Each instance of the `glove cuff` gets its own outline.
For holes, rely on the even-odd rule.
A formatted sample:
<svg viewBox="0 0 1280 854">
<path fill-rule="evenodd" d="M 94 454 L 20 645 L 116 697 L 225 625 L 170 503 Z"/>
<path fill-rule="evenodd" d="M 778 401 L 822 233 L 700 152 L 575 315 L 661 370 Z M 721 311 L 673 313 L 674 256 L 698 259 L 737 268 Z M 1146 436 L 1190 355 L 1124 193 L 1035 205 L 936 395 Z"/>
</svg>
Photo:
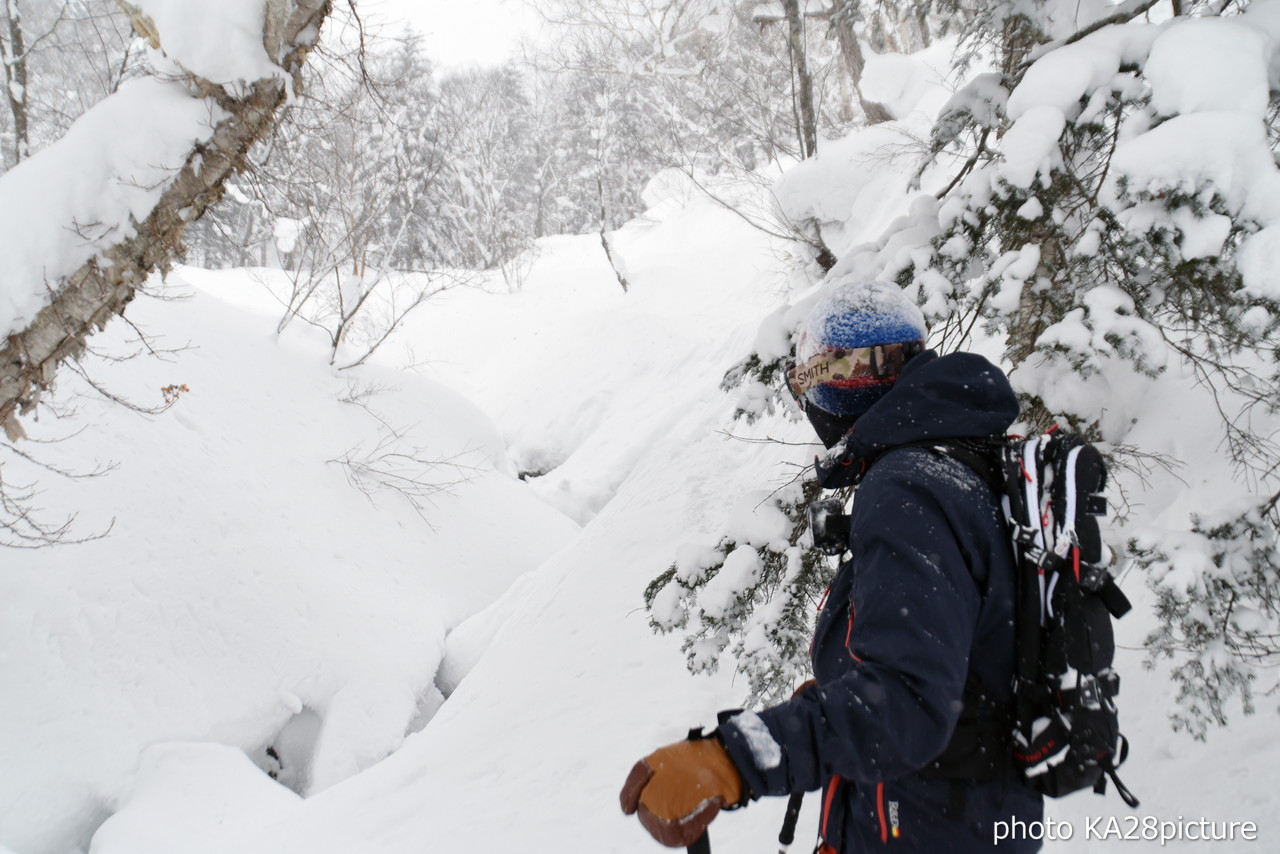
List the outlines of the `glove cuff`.
<svg viewBox="0 0 1280 854">
<path fill-rule="evenodd" d="M 737 802 L 725 805 L 722 809 L 733 810 L 747 806 L 751 801 L 758 800 L 760 796 L 754 793 L 748 785 L 745 777 L 729 751 L 720 727 L 733 718 L 742 713 L 742 709 L 721 710 L 717 715 L 717 727 L 709 732 L 704 732 L 702 727 L 691 728 L 688 735 L 688 740 L 693 741 L 711 739 L 716 740 L 737 775 L 740 785 L 741 796 Z"/>
</svg>

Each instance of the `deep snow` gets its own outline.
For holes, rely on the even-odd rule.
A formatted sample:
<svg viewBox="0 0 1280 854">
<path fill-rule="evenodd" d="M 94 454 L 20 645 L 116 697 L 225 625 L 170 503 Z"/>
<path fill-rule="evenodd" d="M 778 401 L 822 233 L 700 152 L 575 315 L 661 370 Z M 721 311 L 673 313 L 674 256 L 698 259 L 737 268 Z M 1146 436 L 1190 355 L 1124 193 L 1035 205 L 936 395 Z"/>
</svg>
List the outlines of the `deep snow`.
<svg viewBox="0 0 1280 854">
<path fill-rule="evenodd" d="M 477 845 L 526 850 L 656 851 L 654 843 L 617 808 L 617 789 L 634 759 L 740 701 L 742 690 L 727 676 L 688 676 L 676 639 L 652 636 L 641 606 L 641 590 L 685 544 L 705 542 L 728 524 L 742 525 L 766 490 L 787 480 L 810 450 L 725 437 L 808 440 L 805 427 L 778 416 L 748 427 L 727 421 L 735 401 L 715 388 L 725 367 L 753 344 L 758 318 L 781 297 L 776 249 L 724 211 L 697 202 L 622 230 L 617 245 L 627 256 L 635 290 L 623 297 L 591 237 L 547 240 L 520 293 L 463 293 L 423 314 L 399 343 L 434 341 L 449 358 L 429 367 L 486 404 L 517 457 L 556 445 L 561 465 L 535 486 L 586 521 L 580 533 L 458 633 L 451 697 L 431 722 L 387 759 L 303 801 L 282 790 L 236 752 L 199 736 L 148 748 L 119 811 L 94 836 L 94 854 L 165 852 L 307 852 L 463 850 Z M 1124 580 L 1139 609 L 1121 624 L 1122 721 L 1134 747 L 1123 777 L 1144 803 L 1132 814 L 1116 799 L 1083 794 L 1050 805 L 1050 815 L 1073 826 L 1076 841 L 1046 850 L 1112 851 L 1117 840 L 1083 842 L 1087 821 L 1117 816 L 1258 821 L 1265 840 L 1275 775 L 1261 759 L 1271 753 L 1271 711 L 1212 733 L 1206 745 L 1172 735 L 1164 716 L 1173 690 L 1164 673 L 1143 671 L 1138 646 L 1151 624 L 1151 603 L 1138 577 Z M 718 819 L 712 833 L 717 851 L 753 851 L 768 847 L 781 821 L 782 800 L 770 800 Z M 1175 374 L 1147 405 L 1182 408 L 1191 394 Z M 1195 497 L 1160 480 L 1143 501 L 1168 501 L 1172 513 Z M 270 318 L 228 312 L 266 341 Z M 797 845 L 812 837 L 818 798 L 809 798 Z M 213 293 L 236 287 L 231 274 L 203 286 Z M 572 412 L 587 413 L 587 423 L 562 436 Z M 1196 420 L 1182 419 L 1186 441 L 1195 442 Z M 359 527 L 343 525 L 345 532 L 363 543 Z M 602 360 L 613 383 L 600 385 Z M 581 365 L 582 372 L 546 368 Z"/>
<path fill-rule="evenodd" d="M 139 404 L 157 404 L 162 386 L 186 385 L 169 411 L 147 417 L 102 400 L 73 375 L 64 376 L 57 399 L 77 415 L 28 425 L 34 441 L 85 431 L 58 444 L 23 446 L 43 460 L 80 471 L 115 462 L 114 472 L 73 483 L 7 458 L 4 471 L 11 484 L 38 478 L 47 515 L 78 510 L 77 533 L 108 535 L 79 545 L 6 553 L 0 584 L 0 721 L 0 840 L 19 851 L 62 851 L 82 842 L 127 790 L 143 748 L 160 741 L 214 741 L 242 748 L 267 768 L 266 746 L 274 741 L 287 766 L 281 777 L 314 792 L 381 759 L 440 704 L 432 684 L 448 630 L 495 599 L 516 578 L 568 543 L 578 527 L 540 501 L 512 474 L 499 435 L 483 415 L 450 390 L 422 377 L 372 368 L 340 375 L 328 368 L 304 336 L 274 339 L 271 322 L 184 286 L 181 271 L 169 279 L 182 301 L 140 300 L 130 318 L 154 335 L 154 347 L 186 347 L 162 360 L 145 357 L 119 364 L 86 360 L 95 382 Z M 404 435 L 384 450 L 455 461 L 465 467 L 405 465 L 406 472 L 448 491 L 422 499 L 422 517 L 404 496 L 382 488 L 366 496 L 349 484 L 341 458 L 366 459 L 387 434 L 378 417 Z M 120 323 L 93 346 L 110 354 L 138 350 L 134 330 Z M 339 400 L 366 392 L 363 407 Z"/>
<path fill-rule="evenodd" d="M 640 593 L 658 572 L 730 527 L 776 525 L 762 499 L 813 455 L 807 429 L 779 412 L 749 426 L 730 421 L 741 395 L 718 390 L 721 375 L 754 346 L 782 347 L 787 308 L 816 296 L 781 246 L 667 179 L 647 215 L 613 235 L 634 289 L 624 296 L 593 235 L 542 240 L 519 289 L 457 290 L 440 295 L 379 353 L 379 364 L 344 373 L 325 367 L 325 344 L 297 327 L 276 338 L 274 306 L 250 272 L 178 269 L 170 283 L 187 301 L 140 301 L 128 314 L 166 346 L 194 345 L 163 360 L 89 361 L 90 376 L 115 392 L 151 405 L 165 386 L 188 386 L 168 412 L 148 417 L 102 401 L 74 376 L 64 375 L 57 398 L 79 414 L 28 425 L 35 439 L 86 431 L 32 453 L 80 470 L 114 460 L 119 468 L 99 479 L 71 483 L 40 473 L 41 505 L 52 513 L 81 510 L 77 530 L 110 534 L 83 545 L 7 555 L 0 581 L 0 854 L 62 854 L 89 842 L 95 854 L 457 851 L 485 847 L 534 851 L 657 851 L 657 846 L 617 808 L 617 790 L 634 760 L 742 699 L 729 674 L 690 677 L 677 638 L 651 634 Z M 1155 622 L 1142 578 L 1122 580 L 1137 609 L 1120 624 L 1121 722 L 1133 745 L 1124 780 L 1144 801 L 1132 814 L 1117 799 L 1082 794 L 1048 805 L 1051 817 L 1072 823 L 1075 840 L 1046 851 L 1131 850 L 1156 843 L 1084 840 L 1087 820 L 1112 816 L 1257 821 L 1259 843 L 1180 844 L 1182 850 L 1239 850 L 1275 844 L 1274 699 L 1200 743 L 1172 734 L 1165 717 L 1175 691 L 1164 669 L 1143 670 L 1141 641 Z M 1188 511 L 1212 508 L 1234 489 L 1216 454 L 1208 395 L 1175 365 L 1153 386 L 1116 373 L 1098 379 L 1107 417 L 1119 425 L 1142 413 L 1127 441 L 1197 466 L 1118 475 L 1148 531 L 1184 526 Z M 834 146 L 779 185 L 784 208 L 829 219 L 845 246 L 878 234 L 901 210 L 907 167 L 885 168 L 863 141 Z M 370 453 L 389 424 L 405 434 L 398 448 L 475 466 L 469 479 L 416 512 L 404 497 L 382 489 L 363 496 L 332 460 Z M 711 830 L 717 852 L 770 850 L 784 804 L 774 799 L 719 818 Z M 941 101 L 894 76 L 926 73 L 909 63 L 878 82 L 903 124 L 874 131 L 883 142 L 914 126 L 913 106 Z M 119 322 L 93 345 L 112 354 L 133 348 L 134 331 Z M 796 846 L 812 838 L 818 798 L 809 798 Z M 304 800 L 266 775 L 267 769 L 310 796 Z M 1029 123 L 1025 165 L 1039 152 Z M 367 391 L 366 408 L 338 399 Z M 276 745 L 283 768 L 264 752 Z"/>
</svg>

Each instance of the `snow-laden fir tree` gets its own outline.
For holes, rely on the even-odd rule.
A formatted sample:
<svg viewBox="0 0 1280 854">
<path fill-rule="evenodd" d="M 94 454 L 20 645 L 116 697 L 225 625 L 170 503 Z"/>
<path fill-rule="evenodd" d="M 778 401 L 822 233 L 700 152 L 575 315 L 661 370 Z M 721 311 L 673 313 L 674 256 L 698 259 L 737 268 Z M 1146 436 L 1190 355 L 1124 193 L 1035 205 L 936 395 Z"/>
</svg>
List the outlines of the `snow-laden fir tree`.
<svg viewBox="0 0 1280 854">
<path fill-rule="evenodd" d="M 1180 519 L 1130 518 L 1128 549 L 1156 591 L 1161 628 L 1147 640 L 1153 659 L 1170 657 L 1181 690 L 1173 723 L 1202 736 L 1208 723 L 1225 721 L 1233 699 L 1250 711 L 1280 652 L 1278 551 L 1280 450 L 1275 443 L 1280 397 L 1280 276 L 1273 272 L 1280 245 L 1280 174 L 1274 157 L 1278 112 L 1275 44 L 1280 33 L 1280 7 L 1264 0 L 1151 23 L 1137 18 L 1150 4 L 1105 5 L 1071 21 L 1054 5 L 990 5 L 967 22 L 957 62 L 977 71 L 942 110 L 922 153 L 916 181 L 925 189 L 882 237 L 848 233 L 835 271 L 897 281 L 916 297 L 933 325 L 932 343 L 945 351 L 999 340 L 1030 430 L 1059 424 L 1082 432 L 1112 451 L 1116 466 L 1139 464 L 1127 443 L 1144 424 L 1134 400 L 1169 370 L 1193 377 L 1214 410 L 1220 444 L 1176 461 L 1190 489 L 1230 469 L 1235 497 Z M 779 386 L 781 346 L 754 354 L 739 371 L 753 401 Z M 694 581 L 681 600 L 686 611 L 698 614 L 700 576 L 683 574 Z M 751 615 L 746 616 L 724 634 L 745 635 Z"/>
</svg>

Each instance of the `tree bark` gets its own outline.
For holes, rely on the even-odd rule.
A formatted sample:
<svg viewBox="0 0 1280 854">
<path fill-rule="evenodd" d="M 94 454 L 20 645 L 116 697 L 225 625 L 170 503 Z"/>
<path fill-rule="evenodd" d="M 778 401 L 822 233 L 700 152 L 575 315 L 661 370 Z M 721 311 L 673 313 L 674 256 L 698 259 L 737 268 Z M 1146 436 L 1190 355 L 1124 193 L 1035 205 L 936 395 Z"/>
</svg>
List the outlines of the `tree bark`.
<svg viewBox="0 0 1280 854">
<path fill-rule="evenodd" d="M 861 80 L 865 67 L 865 59 L 859 42 L 851 24 L 845 16 L 836 16 L 832 22 L 853 90 L 868 124 L 876 124 L 892 120 L 893 117 L 885 106 L 877 102 L 869 101 L 865 98 L 861 89 Z"/>
<path fill-rule="evenodd" d="M 804 22 L 797 0 L 782 0 L 782 6 L 788 23 L 789 33 L 789 47 L 796 83 L 796 97 L 799 120 L 799 136 L 802 158 L 807 159 L 814 156 L 817 151 L 817 122 L 814 104 L 812 78 L 807 66 L 804 32 Z"/>
<path fill-rule="evenodd" d="M 25 40 L 21 20 L 21 9 L 17 0 L 8 0 L 7 9 L 8 42 L 4 47 L 3 56 L 6 90 L 14 124 L 15 164 L 30 156 L 27 103 L 27 60 Z"/>
<path fill-rule="evenodd" d="M 1059 319 L 1055 312 L 1049 291 L 1055 287 L 1055 277 L 1063 267 L 1065 259 L 1052 227 L 1046 224 L 1034 228 L 1025 245 L 1036 245 L 1041 253 L 1035 274 L 1024 283 L 1021 290 L 1017 320 L 1011 325 L 1006 345 L 1006 355 L 1015 368 L 1032 356 L 1041 333 Z M 1001 69 L 1006 81 L 1011 81 L 1037 44 L 1046 40 L 1027 17 L 1016 15 L 1006 21 L 1002 32 Z M 1008 125 L 1002 125 L 998 133 L 1002 136 Z"/>
<path fill-rule="evenodd" d="M 220 86 L 192 77 L 190 81 L 198 96 L 212 99 L 230 115 L 219 124 L 208 144 L 196 146 L 149 216 L 137 225 L 132 237 L 123 240 L 60 281 L 52 283 L 53 299 L 26 328 L 10 335 L 0 350 L 0 422 L 11 441 L 25 435 L 17 416 L 31 411 L 38 403 L 41 392 L 51 386 L 58 366 L 64 359 L 77 357 L 84 351 L 87 337 L 125 309 L 152 271 L 168 269 L 177 254 L 184 229 L 222 197 L 226 179 L 245 167 L 248 150 L 272 129 L 288 96 L 286 84 L 278 79 L 257 80 L 236 98 Z M 291 75 L 295 92 L 301 90 L 301 68 L 332 5 L 332 0 L 267 0 L 264 37 L 268 55 Z M 140 34 L 156 41 L 155 27 L 134 8 L 120 0 Z"/>
<path fill-rule="evenodd" d="M 615 261 L 612 249 L 608 240 L 607 231 L 609 223 L 605 197 L 603 177 L 598 174 L 597 181 L 600 203 L 600 217 L 601 225 L 599 234 L 602 246 L 607 259 L 624 293 L 629 292 L 629 283 L 624 274 Z"/>
</svg>

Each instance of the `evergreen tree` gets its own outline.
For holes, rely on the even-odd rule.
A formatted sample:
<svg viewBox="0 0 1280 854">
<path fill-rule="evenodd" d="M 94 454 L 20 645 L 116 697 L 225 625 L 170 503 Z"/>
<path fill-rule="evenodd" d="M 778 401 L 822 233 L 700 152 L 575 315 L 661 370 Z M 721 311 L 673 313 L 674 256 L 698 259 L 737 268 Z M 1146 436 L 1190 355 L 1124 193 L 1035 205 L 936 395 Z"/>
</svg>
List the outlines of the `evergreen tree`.
<svg viewBox="0 0 1280 854">
<path fill-rule="evenodd" d="M 1074 20 L 1059 5 L 991 4 L 951 21 L 964 35 L 958 68 L 993 50 L 996 70 L 976 75 L 956 95 L 937 121 L 917 176 L 940 189 L 916 198 L 908 214 L 876 241 L 836 246 L 837 271 L 897 281 L 915 295 L 933 325 L 932 343 L 946 351 L 969 346 L 977 335 L 1005 341 L 1004 357 L 1022 399 L 1027 429 L 1066 425 L 1111 448 L 1115 466 L 1133 465 L 1125 444 L 1134 425 L 1124 404 L 1105 393 L 1111 387 L 1137 388 L 1174 368 L 1194 376 L 1216 406 L 1227 464 L 1234 467 L 1238 499 L 1201 512 L 1180 531 L 1137 529 L 1128 549 L 1157 591 L 1162 628 L 1148 639 L 1153 656 L 1172 658 L 1182 691 L 1173 722 L 1202 737 L 1209 722 L 1224 723 L 1233 697 L 1247 710 L 1280 651 L 1280 515 L 1277 510 L 1280 451 L 1274 441 L 1280 397 L 1280 284 L 1271 270 L 1280 213 L 1271 201 L 1280 179 L 1273 154 L 1280 110 L 1267 78 L 1276 32 L 1264 15 L 1210 13 L 1159 27 L 1136 20 L 1150 4 L 1129 3 Z M 751 389 L 747 418 L 777 410 L 781 376 L 782 352 L 756 352 L 728 376 L 727 384 Z M 752 576 L 740 589 L 741 612 L 727 611 L 714 631 L 741 639 L 767 597 Z M 681 587 L 682 613 L 695 614 L 716 565 L 696 574 L 677 569 L 663 578 Z M 1217 463 L 1207 454 L 1187 462 L 1190 470 Z M 680 624 L 654 611 L 660 629 Z M 665 601 L 651 588 L 650 603 Z M 738 666 L 754 674 L 748 658 Z"/>
</svg>

